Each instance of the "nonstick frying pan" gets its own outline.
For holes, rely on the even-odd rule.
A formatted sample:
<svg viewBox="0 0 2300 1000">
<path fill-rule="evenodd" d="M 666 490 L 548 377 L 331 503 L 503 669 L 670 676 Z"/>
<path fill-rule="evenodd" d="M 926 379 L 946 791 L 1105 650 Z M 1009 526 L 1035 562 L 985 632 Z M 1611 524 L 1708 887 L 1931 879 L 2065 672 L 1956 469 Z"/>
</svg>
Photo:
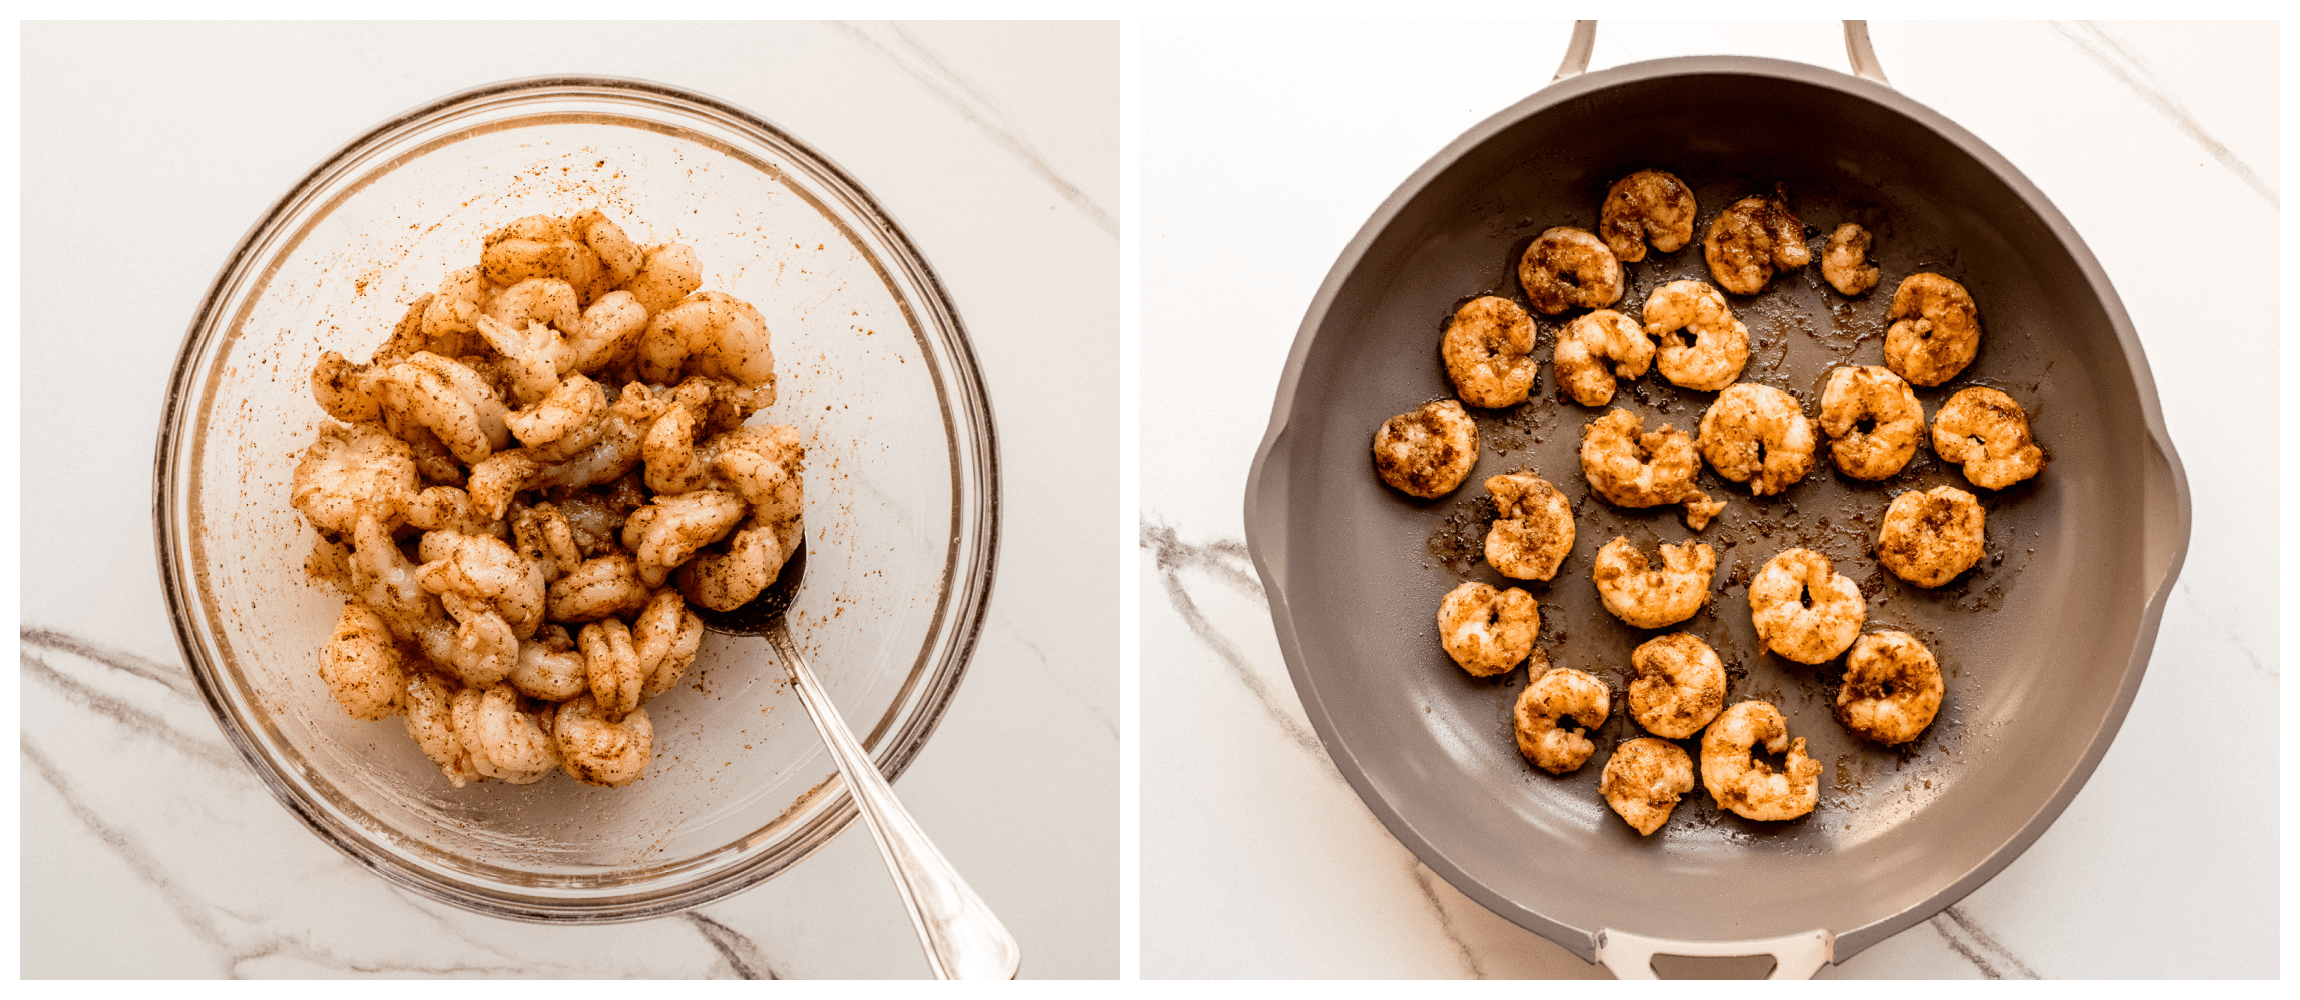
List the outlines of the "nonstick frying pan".
<svg viewBox="0 0 2300 1000">
<path fill-rule="evenodd" d="M 1344 249 L 1302 321 L 1248 485 L 1244 521 L 1295 689 L 1332 759 L 1372 810 L 1423 862 L 1484 906 L 1627 978 L 1653 975 L 1653 955 L 1773 955 L 1775 976 L 1807 976 L 1940 911 L 2009 865 L 2059 815 L 2105 753 L 2137 690 L 2189 536 L 2189 497 L 2132 324 L 2098 263 L 2066 220 L 2026 178 L 1971 133 L 1886 86 L 1856 22 L 1847 43 L 1864 78 L 1769 58 L 1702 57 L 1654 60 L 1586 74 L 1586 22 L 1557 82 L 1464 134 L 1403 183 Z M 1823 452 L 1812 475 L 1780 496 L 1760 498 L 1704 469 L 1699 485 L 1729 507 L 1704 533 L 1691 533 L 1673 508 L 1621 510 L 1590 494 L 1577 462 L 1580 425 L 1603 412 L 1559 397 L 1547 361 L 1566 316 L 1538 319 L 1542 375 L 1528 404 L 1478 412 L 1482 455 L 1468 482 L 1443 499 L 1421 502 L 1382 485 L 1371 467 L 1370 436 L 1384 419 L 1453 393 L 1435 348 L 1455 307 L 1480 293 L 1523 298 L 1514 262 L 1535 234 L 1558 224 L 1594 230 L 1608 184 L 1649 165 L 1675 171 L 1701 204 L 1694 244 L 1629 265 L 1621 309 L 1635 315 L 1649 291 L 1674 278 L 1710 279 L 1697 238 L 1732 199 L 1782 188 L 1818 243 L 1840 221 L 1869 227 L 1884 280 L 1868 295 L 1848 299 L 1822 283 L 1817 265 L 1779 275 L 1763 293 L 1730 298 L 1754 341 L 1743 379 L 1790 390 L 1814 416 L 1825 373 L 1836 364 L 1881 364 L 1886 309 L 1901 278 L 1929 270 L 1960 280 L 1977 300 L 1984 336 L 1978 358 L 1950 383 L 1917 392 L 1928 419 L 1958 388 L 1990 384 L 2022 403 L 2051 462 L 2039 477 L 1999 492 L 1978 489 L 1925 448 L 1899 476 L 1874 485 L 1838 475 Z M 1643 732 L 1625 715 L 1630 649 L 1678 628 L 1705 638 L 1730 665 L 1729 703 L 1761 697 L 1779 706 L 1825 768 L 1820 807 L 1798 821 L 1759 824 L 1723 811 L 1698 787 L 1661 831 L 1642 839 L 1603 804 L 1596 783 L 1614 746 Z M 1520 468 L 1538 472 L 1574 500 L 1578 538 L 1554 581 L 1525 585 L 1542 605 L 1539 645 L 1552 664 L 1588 670 L 1613 686 L 1615 708 L 1587 765 L 1561 778 L 1528 766 L 1513 747 L 1509 714 L 1528 670 L 1481 681 L 1454 667 L 1435 639 L 1439 599 L 1466 578 L 1509 586 L 1477 557 L 1492 510 L 1483 479 Z M 1793 545 L 1821 550 L 1868 595 L 1868 630 L 1898 628 L 1920 636 L 1941 661 L 1949 690 L 1939 717 L 1915 743 L 1893 751 L 1851 738 L 1830 711 L 1844 661 L 1809 668 L 1757 650 L 1745 591 L 1750 573 Z M 1719 567 L 1705 611 L 1669 630 L 1636 630 L 1603 611 L 1588 575 L 1596 548 L 1622 534 L 1643 544 L 1696 538 L 1718 549 Z M 1936 591 L 1905 584 L 1876 565 L 1872 539 L 1892 495 L 1946 483 L 1980 495 L 1988 514 L 1983 562 Z M 1651 374 L 1620 390 L 1612 404 L 1690 431 L 1716 394 L 1679 389 Z"/>
</svg>

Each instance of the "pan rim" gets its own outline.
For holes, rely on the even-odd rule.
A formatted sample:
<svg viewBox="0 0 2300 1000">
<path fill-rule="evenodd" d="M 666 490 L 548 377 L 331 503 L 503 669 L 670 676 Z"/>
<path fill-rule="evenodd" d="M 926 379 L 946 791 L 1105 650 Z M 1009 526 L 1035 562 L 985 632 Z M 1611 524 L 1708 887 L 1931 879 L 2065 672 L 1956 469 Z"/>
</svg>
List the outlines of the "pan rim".
<svg viewBox="0 0 2300 1000">
<path fill-rule="evenodd" d="M 1834 930 L 1833 963 L 1841 961 L 1951 905 L 1994 877 L 2043 835 L 2090 778 L 2128 713 L 2150 658 L 2172 584 L 2184 561 L 2191 534 L 2191 503 L 2184 471 L 2165 427 L 2156 387 L 2130 318 L 2100 264 L 2071 224 L 2031 181 L 1994 149 L 1943 115 L 1890 87 L 1817 66 L 1757 57 L 1697 56 L 1645 61 L 1576 76 L 1543 88 L 1465 131 L 1400 183 L 1344 248 L 1305 312 L 1277 387 L 1270 421 L 1249 473 L 1243 509 L 1249 553 L 1264 589 L 1280 648 L 1306 714 L 1337 769 L 1388 831 L 1434 871 L 1482 905 L 1595 964 L 1599 935 L 1609 928 L 1570 926 L 1491 888 L 1453 861 L 1379 793 L 1357 754 L 1335 728 L 1314 674 L 1303 661 L 1286 590 L 1285 473 L 1272 467 L 1288 442 L 1301 374 L 1336 299 L 1375 242 L 1394 225 L 1409 203 L 1438 178 L 1506 129 L 1554 107 L 1611 89 L 1656 80 L 1705 76 L 1752 76 L 1828 89 L 1877 105 L 1940 137 L 1987 171 L 2023 202 L 2063 248 L 2104 311 L 2131 377 L 2144 431 L 2174 504 L 2169 537 L 2150 540 L 2169 546 L 2164 569 L 2148 594 L 2115 697 L 2073 768 L 2010 836 L 1977 865 L 1917 903 L 1857 927 Z"/>
</svg>

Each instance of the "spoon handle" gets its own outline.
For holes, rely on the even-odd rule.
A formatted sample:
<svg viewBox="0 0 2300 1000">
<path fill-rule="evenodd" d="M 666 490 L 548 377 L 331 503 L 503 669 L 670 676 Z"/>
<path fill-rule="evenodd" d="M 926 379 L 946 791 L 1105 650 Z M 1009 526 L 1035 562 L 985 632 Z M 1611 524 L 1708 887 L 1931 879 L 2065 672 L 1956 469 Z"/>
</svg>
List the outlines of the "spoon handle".
<svg viewBox="0 0 2300 1000">
<path fill-rule="evenodd" d="M 779 615 L 766 637 L 787 668 L 794 689 L 828 747 L 886 863 L 938 978 L 1014 978 L 1020 963 L 1020 947 L 988 907 L 939 852 L 903 806 L 841 718 L 793 640 L 785 622 Z"/>
</svg>

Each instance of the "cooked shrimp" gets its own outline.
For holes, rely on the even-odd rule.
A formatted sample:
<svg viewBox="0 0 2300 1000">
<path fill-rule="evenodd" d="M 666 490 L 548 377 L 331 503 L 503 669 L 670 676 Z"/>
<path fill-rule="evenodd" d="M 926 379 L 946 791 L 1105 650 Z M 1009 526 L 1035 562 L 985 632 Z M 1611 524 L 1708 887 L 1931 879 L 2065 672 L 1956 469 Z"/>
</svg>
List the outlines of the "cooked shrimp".
<svg viewBox="0 0 2300 1000">
<path fill-rule="evenodd" d="M 1908 491 L 1894 498 L 1883 519 L 1876 544 L 1877 561 L 1905 581 L 1927 589 L 1942 586 L 1978 562 L 1983 553 L 1985 512 L 1973 495 L 1945 484 L 1930 491 Z"/>
<path fill-rule="evenodd" d="M 1846 366 L 1833 369 L 1821 398 L 1819 428 L 1831 439 L 1830 451 L 1835 464 L 1845 475 L 1876 482 L 1898 473 L 1914 455 L 1925 428 L 1921 407 L 1907 383 L 1888 369 L 1876 366 Z"/>
<path fill-rule="evenodd" d="M 1664 253 L 1675 252 L 1691 240 L 1697 209 L 1695 197 L 1684 181 L 1666 171 L 1646 168 L 1614 182 L 1602 204 L 1599 234 L 1620 263 L 1641 262 L 1645 257 L 1648 239 L 1654 250 Z"/>
<path fill-rule="evenodd" d="M 352 717 L 365 721 L 381 720 L 397 712 L 406 681 L 406 669 L 402 655 L 383 618 L 355 601 L 347 603 L 336 627 L 322 652 L 319 672 L 331 695 Z"/>
<path fill-rule="evenodd" d="M 1664 378 L 1681 387 L 1714 392 L 1735 383 L 1749 356 L 1749 335 L 1746 327 L 1733 315 L 1728 302 L 1716 288 L 1696 280 L 1677 280 L 1663 285 L 1649 296 L 1644 307 L 1645 335 L 1659 340 L 1658 367 Z M 1683 342 L 1677 332 L 1689 329 L 1694 339 L 1690 345 Z"/>
<path fill-rule="evenodd" d="M 1884 631 L 1863 635 L 1852 649 L 1835 707 L 1839 720 L 1850 732 L 1889 747 L 1914 740 L 1934 720 L 1945 692 L 1941 671 L 1934 657 L 1916 637 L 1900 631 Z"/>
<path fill-rule="evenodd" d="M 1539 606 L 1526 591 L 1513 587 L 1502 591 L 1484 583 L 1472 581 L 1461 584 L 1443 598 L 1437 617 L 1441 646 L 1460 667 L 1473 676 L 1486 677 L 1506 673 L 1531 655 L 1540 624 Z"/>
<path fill-rule="evenodd" d="M 1374 462 L 1378 475 L 1387 485 L 1413 496 L 1427 498 L 1440 497 L 1458 487 L 1476 465 L 1479 453 L 1476 424 L 1457 400 L 1448 399 L 1425 404 L 1417 410 L 1386 420 L 1373 437 Z"/>
<path fill-rule="evenodd" d="M 1748 484 L 1754 496 L 1777 494 L 1802 479 L 1812 468 L 1816 441 L 1813 425 L 1794 396 L 1775 387 L 1741 382 L 1728 388 L 1706 409 L 1699 426 L 1699 446 L 1702 457 L 1723 477 Z"/>
<path fill-rule="evenodd" d="M 643 265 L 622 289 L 633 295 L 638 304 L 651 316 L 667 309 L 700 288 L 702 283 L 699 260 L 691 249 L 680 243 L 653 247 L 645 253 Z"/>
<path fill-rule="evenodd" d="M 1595 407 L 1610 403 L 1616 388 L 1616 378 L 1635 380 L 1649 369 L 1655 354 L 1654 344 L 1638 323 L 1623 313 L 1603 308 L 1574 319 L 1559 336 L 1552 361 L 1558 381 L 1580 405 Z M 1610 372 L 1604 362 L 1613 361 Z"/>
<path fill-rule="evenodd" d="M 590 691 L 603 717 L 610 721 L 618 721 L 639 705 L 644 680 L 628 626 L 617 618 L 606 618 L 584 626 L 578 636 L 578 644 L 583 654 Z"/>
<path fill-rule="evenodd" d="M 1626 537 L 1617 537 L 1602 546 L 1593 562 L 1592 579 L 1607 610 L 1633 626 L 1651 629 L 1664 627 L 1689 619 L 1707 599 L 1716 563 L 1715 551 L 1708 545 L 1695 542 L 1658 545 L 1661 567 L 1653 567 L 1645 553 Z"/>
<path fill-rule="evenodd" d="M 630 631 L 643 681 L 640 696 L 642 700 L 654 697 L 670 689 L 693 661 L 699 649 L 703 633 L 703 623 L 677 591 L 667 589 L 658 593 L 638 615 Z"/>
<path fill-rule="evenodd" d="M 1579 768 L 1594 751 L 1594 744 L 1584 736 L 1585 730 L 1566 730 L 1558 725 L 1558 719 L 1569 717 L 1590 729 L 1603 725 L 1610 711 L 1610 693 L 1604 684 L 1588 673 L 1572 668 L 1552 668 L 1528 684 L 1516 703 L 1514 714 L 1515 737 L 1521 753 L 1536 765 L 1554 774 L 1563 774 Z"/>
<path fill-rule="evenodd" d="M 1691 436 L 1664 423 L 1653 432 L 1643 432 L 1643 417 L 1617 407 L 1583 425 L 1580 458 L 1586 481 L 1599 496 L 1618 506 L 1637 508 L 1684 502 L 1687 522 L 1695 531 L 1702 530 L 1725 504 L 1713 501 L 1693 484 L 1701 464 Z"/>
<path fill-rule="evenodd" d="M 547 611 L 550 620 L 568 623 L 586 622 L 638 610 L 650 598 L 650 588 L 640 580 L 636 561 L 629 555 L 620 551 L 583 561 L 548 586 Z"/>
<path fill-rule="evenodd" d="M 371 514 L 386 528 L 401 524 L 418 491 L 417 472 L 408 447 L 378 424 L 366 423 L 346 427 L 322 421 L 315 441 L 305 450 L 292 477 L 290 504 L 323 533 L 349 533 L 363 514 Z"/>
<path fill-rule="evenodd" d="M 1806 756 L 1804 737 L 1789 738 L 1785 720 L 1774 705 L 1753 699 L 1727 708 L 1702 737 L 1701 776 L 1708 793 L 1722 806 L 1747 819 L 1763 821 L 1791 820 L 1809 813 L 1818 803 L 1819 780 L 1824 765 Z M 1753 757 L 1752 748 L 1761 742 L 1770 753 L 1786 754 L 1781 771 Z"/>
<path fill-rule="evenodd" d="M 534 641 L 521 643 L 515 665 L 507 680 L 522 693 L 537 699 L 556 702 L 575 697 L 586 690 L 589 682 L 586 661 L 562 626 L 546 625 L 538 633 Z"/>
<path fill-rule="evenodd" d="M 665 497 L 659 496 L 626 519 L 621 540 L 635 555 L 640 579 L 650 588 L 661 586 L 672 570 L 689 560 L 699 549 L 725 536 L 744 517 L 744 504 L 733 495 L 715 490 L 702 490 Z"/>
<path fill-rule="evenodd" d="M 1683 749 L 1664 740 L 1641 736 L 1623 743 L 1608 760 L 1598 789 L 1612 810 L 1642 835 L 1649 835 L 1665 824 L 1682 796 L 1697 786 L 1690 757 Z"/>
<path fill-rule="evenodd" d="M 1530 244 L 1519 261 L 1518 276 L 1533 308 L 1549 316 L 1575 308 L 1599 308 L 1611 305 L 1620 299 L 1624 286 L 1622 267 L 1606 244 L 1591 233 L 1571 227 L 1556 227 L 1546 230 Z"/>
<path fill-rule="evenodd" d="M 453 707 L 460 686 L 429 671 L 411 671 L 404 693 L 404 723 L 410 736 L 424 755 L 440 766 L 442 773 L 458 788 L 481 777 L 474 767 L 454 724 Z"/>
<path fill-rule="evenodd" d="M 2006 393 L 1984 386 L 1971 386 L 1953 395 L 1935 415 L 1931 433 L 1934 450 L 1945 461 L 1962 466 L 1967 480 L 1982 488 L 2000 490 L 2035 476 L 2046 464 L 2042 450 L 2033 442 L 2024 409 Z"/>
<path fill-rule="evenodd" d="M 640 779 L 651 757 L 653 729 L 645 707 L 634 709 L 617 723 L 603 719 L 598 705 L 590 695 L 582 695 L 559 705 L 551 729 L 563 767 L 570 777 L 590 785 L 623 786 Z"/>
<path fill-rule="evenodd" d="M 1688 738 L 1709 724 L 1721 710 L 1727 689 L 1727 675 L 1721 660 L 1708 644 L 1689 633 L 1680 632 L 1658 637 L 1636 647 L 1631 657 L 1638 676 L 1629 683 L 1628 701 L 1632 717 L 1650 733 L 1672 739 Z"/>
<path fill-rule="evenodd" d="M 1905 278 L 1896 290 L 1888 315 L 1889 322 L 1884 349 L 1887 367 L 1911 383 L 1930 387 L 1942 384 L 1961 372 L 1976 356 L 1982 335 L 1974 302 L 1963 285 L 1935 273 L 1918 273 Z"/>
<path fill-rule="evenodd" d="M 1550 580 L 1574 544 L 1575 528 L 1570 502 L 1549 482 L 1527 472 L 1491 477 L 1484 484 L 1494 498 L 1499 515 L 1489 529 L 1484 546 L 1487 561 L 1504 576 L 1526 580 Z"/>
<path fill-rule="evenodd" d="M 762 316 L 747 302 L 722 292 L 698 292 L 652 316 L 637 345 L 637 373 L 642 380 L 660 384 L 674 383 L 687 373 L 735 381 L 748 389 L 773 385 L 775 378 L 770 332 Z M 772 405 L 771 393 L 763 403 Z"/>
<path fill-rule="evenodd" d="M 1489 408 L 1510 406 L 1525 401 L 1538 374 L 1538 362 L 1530 356 L 1536 341 L 1531 318 L 1510 299 L 1484 295 L 1465 304 L 1458 309 L 1441 339 L 1441 357 L 1462 401 Z"/>
<path fill-rule="evenodd" d="M 1712 224 L 1704 240 L 1705 259 L 1718 285 L 1737 294 L 1752 295 L 1762 291 L 1778 269 L 1796 269 L 1811 262 L 1803 225 L 1787 204 L 1785 194 L 1773 196 L 1748 196 L 1732 204 Z"/>
<path fill-rule="evenodd" d="M 529 784 L 543 779 L 559 762 L 553 742 L 536 717 L 523 709 L 518 692 L 508 684 L 498 683 L 482 691 L 470 688 L 458 692 L 452 704 L 452 716 L 473 770 L 481 776 L 503 780 L 513 784 Z"/>
<path fill-rule="evenodd" d="M 1872 289 L 1880 280 L 1881 270 L 1868 262 L 1868 257 L 1872 244 L 1872 236 L 1865 228 L 1853 223 L 1843 223 L 1833 232 L 1823 252 L 1821 267 L 1824 278 L 1841 293 L 1848 296 L 1858 296 Z"/>
<path fill-rule="evenodd" d="M 1866 603 L 1857 586 L 1848 578 L 1835 572 L 1829 558 L 1808 549 L 1792 548 L 1769 560 L 1750 583 L 1748 596 L 1761 651 L 1767 649 L 1797 662 L 1817 665 L 1842 653 L 1853 643 L 1866 616 Z"/>
</svg>

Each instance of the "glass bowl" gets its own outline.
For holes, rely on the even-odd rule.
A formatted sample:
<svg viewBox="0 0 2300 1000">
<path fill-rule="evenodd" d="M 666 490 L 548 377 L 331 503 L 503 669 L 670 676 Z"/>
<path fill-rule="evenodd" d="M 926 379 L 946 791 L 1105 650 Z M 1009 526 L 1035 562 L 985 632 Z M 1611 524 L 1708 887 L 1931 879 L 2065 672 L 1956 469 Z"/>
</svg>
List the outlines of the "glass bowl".
<svg viewBox="0 0 2300 1000">
<path fill-rule="evenodd" d="M 830 841 L 856 814 L 837 772 L 761 640 L 709 635 L 681 684 L 650 702 L 656 752 L 642 780 L 621 789 L 584 786 L 559 773 L 528 786 L 483 782 L 455 789 L 415 747 L 400 718 L 357 722 L 333 702 L 316 668 L 344 599 L 301 568 L 316 534 L 288 502 L 293 466 L 326 417 L 307 388 L 310 369 L 330 349 L 361 362 L 384 341 L 410 300 L 435 289 L 451 270 L 476 264 L 483 235 L 520 217 L 601 207 L 639 243 L 684 242 L 699 255 L 705 284 L 754 303 L 772 330 L 781 398 L 754 420 L 795 424 L 807 440 L 808 573 L 790 623 L 838 707 L 890 779 L 919 752 L 955 691 L 983 619 L 998 541 L 998 458 L 989 407 L 960 318 L 916 249 L 859 184 L 815 151 L 753 114 L 664 84 L 607 78 L 540 78 L 499 83 L 451 96 L 383 123 L 319 165 L 254 226 L 221 271 L 188 331 L 171 379 L 156 456 L 155 517 L 163 583 L 184 654 L 221 728 L 281 802 L 323 839 L 386 878 L 436 899 L 492 915 L 539 921 L 628 921 L 699 905 L 771 877 Z"/>
</svg>

